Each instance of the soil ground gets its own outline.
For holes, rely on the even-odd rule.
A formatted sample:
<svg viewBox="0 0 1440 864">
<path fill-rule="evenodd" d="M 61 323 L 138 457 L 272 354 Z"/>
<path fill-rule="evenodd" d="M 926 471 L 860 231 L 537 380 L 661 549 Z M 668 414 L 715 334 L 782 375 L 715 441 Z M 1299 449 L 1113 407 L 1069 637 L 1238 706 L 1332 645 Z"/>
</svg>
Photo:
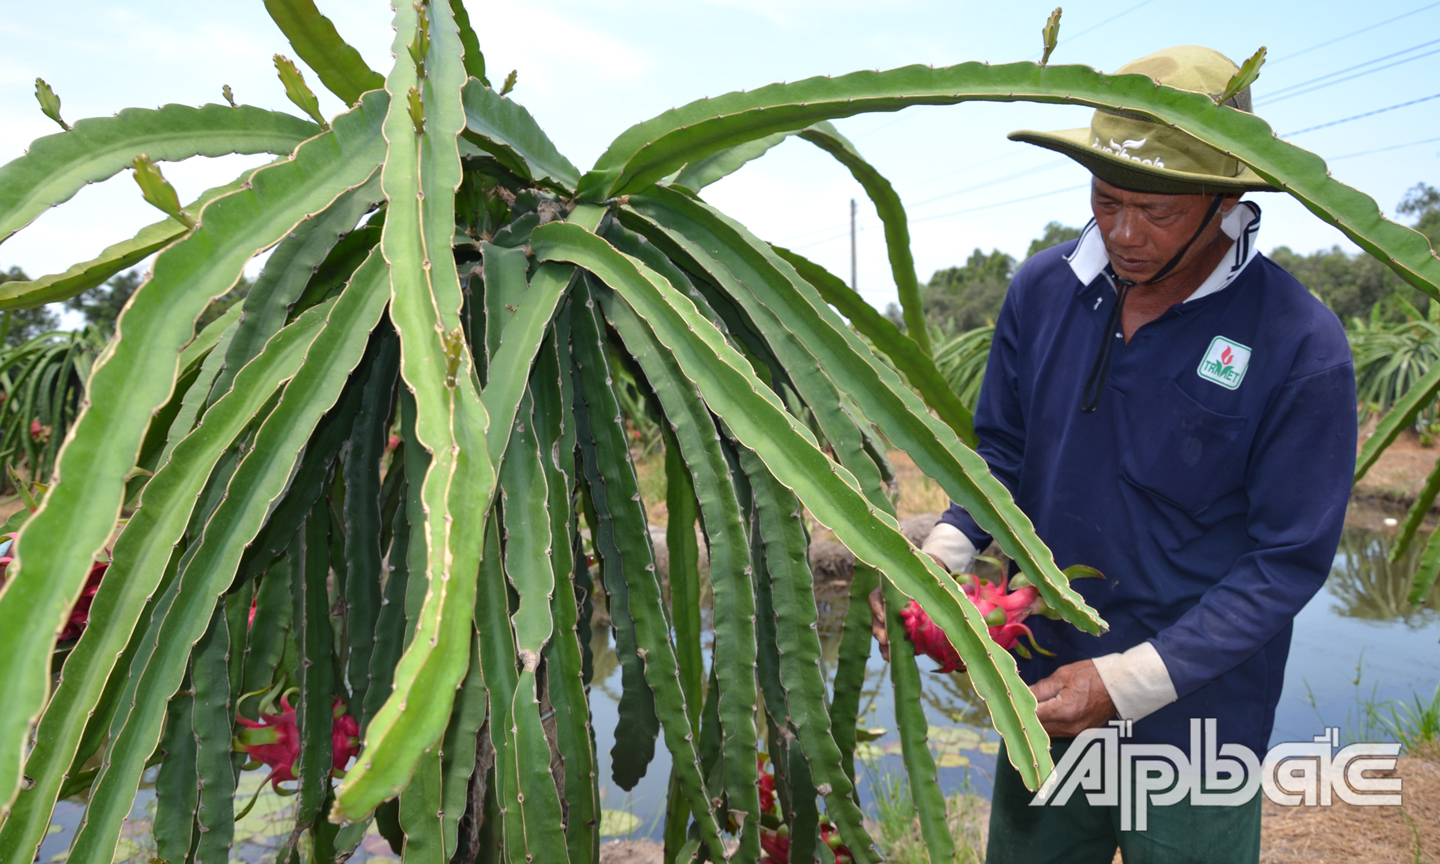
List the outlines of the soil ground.
<svg viewBox="0 0 1440 864">
<path fill-rule="evenodd" d="M 1351 862 L 1355 864 L 1379 864 L 1383 862 L 1431 862 L 1440 860 L 1440 759 L 1401 758 L 1395 771 L 1403 780 L 1402 807 L 1358 807 L 1337 801 L 1330 807 L 1285 807 L 1266 800 L 1262 815 L 1262 864 L 1308 864 L 1312 862 Z"/>
<path fill-rule="evenodd" d="M 1423 446 L 1419 436 L 1407 429 L 1391 444 L 1355 487 L 1351 499 L 1407 507 L 1414 502 L 1440 455 L 1440 445 Z M 1362 441 L 1371 431 L 1372 423 L 1361 429 Z"/>
</svg>

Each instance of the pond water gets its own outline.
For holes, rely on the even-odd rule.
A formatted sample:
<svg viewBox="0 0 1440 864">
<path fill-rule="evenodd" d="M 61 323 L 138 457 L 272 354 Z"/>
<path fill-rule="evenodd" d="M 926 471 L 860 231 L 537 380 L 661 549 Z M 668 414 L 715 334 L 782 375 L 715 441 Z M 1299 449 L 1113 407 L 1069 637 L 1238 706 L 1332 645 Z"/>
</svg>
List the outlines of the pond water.
<svg viewBox="0 0 1440 864">
<path fill-rule="evenodd" d="M 1433 693 L 1440 680 L 1440 586 L 1419 609 L 1405 603 L 1420 545 L 1395 566 L 1388 563 L 1389 533 L 1347 528 L 1326 585 L 1297 617 L 1283 695 L 1279 704 L 1272 742 L 1310 739 L 1328 726 L 1339 726 L 1348 740 L 1390 740 L 1368 717 L 1366 706 Z M 593 641 L 596 675 L 592 698 L 602 803 L 612 813 L 605 826 L 616 835 L 659 837 L 669 773 L 669 757 L 661 740 L 646 776 L 628 793 L 611 781 L 609 751 L 613 745 L 621 680 L 607 626 L 597 621 Z M 966 791 L 988 797 L 998 739 L 964 676 L 925 673 L 923 699 L 942 786 L 947 794 Z M 286 835 L 287 800 L 266 793 L 237 831 L 236 858 L 253 862 L 271 859 Z M 898 736 L 892 730 L 860 750 L 861 801 L 872 801 L 872 784 L 903 772 Z M 867 665 L 862 724 L 865 728 L 893 730 L 893 702 L 886 663 L 874 651 Z M 153 792 L 146 788 L 137 800 L 116 860 L 148 860 L 153 853 L 148 828 L 155 804 Z M 819 591 L 822 641 L 828 673 L 832 673 L 846 604 L 845 586 Z M 62 802 L 38 861 L 61 860 L 83 812 L 80 803 Z M 386 843 L 372 835 L 351 860 L 381 862 L 392 860 Z M 259 786 L 261 772 L 248 772 L 241 783 L 242 801 Z"/>
<path fill-rule="evenodd" d="M 1428 697 L 1440 682 L 1440 585 L 1419 609 L 1405 603 L 1424 537 L 1397 565 L 1388 564 L 1391 533 L 1346 528 L 1328 582 L 1297 617 L 1284 687 L 1271 741 L 1309 740 L 1329 726 L 1338 726 L 1349 740 L 1392 740 L 1381 729 L 1366 723 L 1365 705 L 1410 698 L 1418 692 Z M 947 795 L 967 791 L 989 798 L 998 737 L 964 675 L 923 674 L 924 703 L 941 785 Z M 617 716 L 619 669 L 593 690 L 592 700 L 604 807 L 633 813 L 637 836 L 659 837 L 670 766 L 662 741 L 647 776 L 628 794 L 610 781 L 609 758 Z M 858 752 L 862 802 L 870 802 L 872 782 L 903 771 L 887 665 L 875 650 L 867 663 L 863 727 L 893 730 Z M 844 591 L 835 596 L 819 593 L 822 642 L 831 673 L 847 603 Z M 606 650 L 596 638 L 597 677 L 602 666 L 601 651 Z M 932 661 L 921 659 L 921 669 L 933 668 Z"/>
</svg>

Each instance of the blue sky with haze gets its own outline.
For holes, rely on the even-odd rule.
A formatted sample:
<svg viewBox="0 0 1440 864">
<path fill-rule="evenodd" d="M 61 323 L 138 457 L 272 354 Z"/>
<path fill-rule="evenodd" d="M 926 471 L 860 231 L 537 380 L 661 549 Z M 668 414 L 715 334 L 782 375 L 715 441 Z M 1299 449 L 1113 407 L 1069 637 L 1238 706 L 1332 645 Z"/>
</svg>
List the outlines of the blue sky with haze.
<svg viewBox="0 0 1440 864">
<path fill-rule="evenodd" d="M 584 169 L 628 126 L 696 98 L 783 80 L 916 63 L 1038 60 L 1041 28 L 1055 1 L 995 3 L 915 0 L 732 0 L 493 3 L 467 3 L 496 82 L 514 67 L 520 75 L 514 98 L 527 106 L 569 159 Z M 1265 44 L 1271 57 L 1254 89 L 1257 111 L 1282 134 L 1440 93 L 1440 3 L 1414 0 L 1200 4 L 1170 0 L 1067 1 L 1054 63 L 1084 63 L 1105 70 L 1175 43 L 1208 45 L 1240 61 Z M 58 131 L 34 102 L 33 80 L 41 75 L 60 93 L 66 120 L 112 113 L 124 107 L 219 101 L 221 85 L 230 84 L 238 101 L 293 112 L 273 71 L 272 53 L 293 54 L 259 1 L 223 2 L 51 0 L 41 3 L 0 0 L 5 49 L 0 55 L 0 163 L 18 157 L 32 139 Z M 963 261 L 973 249 L 997 247 L 1018 257 L 1051 219 L 1078 226 L 1088 219 L 1087 172 L 1057 154 L 1005 140 L 1012 128 L 1058 129 L 1088 125 L 1089 109 L 1021 104 L 970 104 L 850 118 L 836 124 L 894 184 L 909 208 L 919 278 Z M 847 171 L 804 141 L 793 140 L 706 191 L 704 196 L 767 239 L 790 246 L 849 277 L 848 201 L 860 200 L 859 288 L 879 308 L 895 298 L 878 219 Z M 1440 185 L 1440 98 L 1293 137 L 1328 160 L 1336 177 L 1372 195 L 1387 213 L 1418 180 Z M 127 174 L 85 190 L 2 245 L 0 268 L 19 266 L 33 276 L 59 270 L 125 237 L 156 218 Z M 374 0 L 319 0 L 318 5 L 374 68 L 384 73 L 390 66 L 390 7 Z M 1261 249 L 1284 244 L 1303 252 L 1349 242 L 1286 196 L 1265 194 Z M 163 168 L 185 201 L 260 161 L 257 156 L 169 164 Z M 342 110 L 337 99 L 320 93 L 327 115 Z"/>
</svg>

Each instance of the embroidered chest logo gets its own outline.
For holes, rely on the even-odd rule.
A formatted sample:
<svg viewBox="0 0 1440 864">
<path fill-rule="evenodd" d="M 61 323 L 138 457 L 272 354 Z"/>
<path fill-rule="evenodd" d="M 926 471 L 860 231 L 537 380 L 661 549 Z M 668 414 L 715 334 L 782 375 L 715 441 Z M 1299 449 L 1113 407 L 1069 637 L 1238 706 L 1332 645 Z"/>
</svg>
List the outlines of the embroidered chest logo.
<svg viewBox="0 0 1440 864">
<path fill-rule="evenodd" d="M 1216 336 L 1210 344 L 1197 370 L 1197 374 L 1202 378 L 1231 390 L 1239 387 L 1246 373 L 1252 352 L 1250 348 L 1221 336 Z"/>
</svg>

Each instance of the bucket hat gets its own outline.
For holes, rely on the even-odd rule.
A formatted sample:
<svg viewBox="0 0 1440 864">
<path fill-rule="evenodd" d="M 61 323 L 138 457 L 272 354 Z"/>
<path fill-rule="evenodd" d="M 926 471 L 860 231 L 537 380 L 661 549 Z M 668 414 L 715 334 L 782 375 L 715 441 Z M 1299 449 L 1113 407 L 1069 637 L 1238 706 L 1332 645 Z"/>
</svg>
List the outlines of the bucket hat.
<svg viewBox="0 0 1440 864">
<path fill-rule="evenodd" d="M 1010 133 L 1009 138 L 1060 152 L 1077 161 L 1107 183 L 1132 191 L 1168 194 L 1219 194 L 1252 191 L 1279 191 L 1237 160 L 1184 132 L 1135 113 L 1101 109 L 1094 113 L 1090 127 L 1049 132 L 1021 130 Z M 1142 74 L 1170 87 L 1202 93 L 1218 99 L 1238 68 L 1228 57 L 1212 49 L 1196 46 L 1167 48 L 1126 64 L 1115 74 Z M 1251 113 L 1251 98 L 1248 86 L 1223 104 Z"/>
</svg>

